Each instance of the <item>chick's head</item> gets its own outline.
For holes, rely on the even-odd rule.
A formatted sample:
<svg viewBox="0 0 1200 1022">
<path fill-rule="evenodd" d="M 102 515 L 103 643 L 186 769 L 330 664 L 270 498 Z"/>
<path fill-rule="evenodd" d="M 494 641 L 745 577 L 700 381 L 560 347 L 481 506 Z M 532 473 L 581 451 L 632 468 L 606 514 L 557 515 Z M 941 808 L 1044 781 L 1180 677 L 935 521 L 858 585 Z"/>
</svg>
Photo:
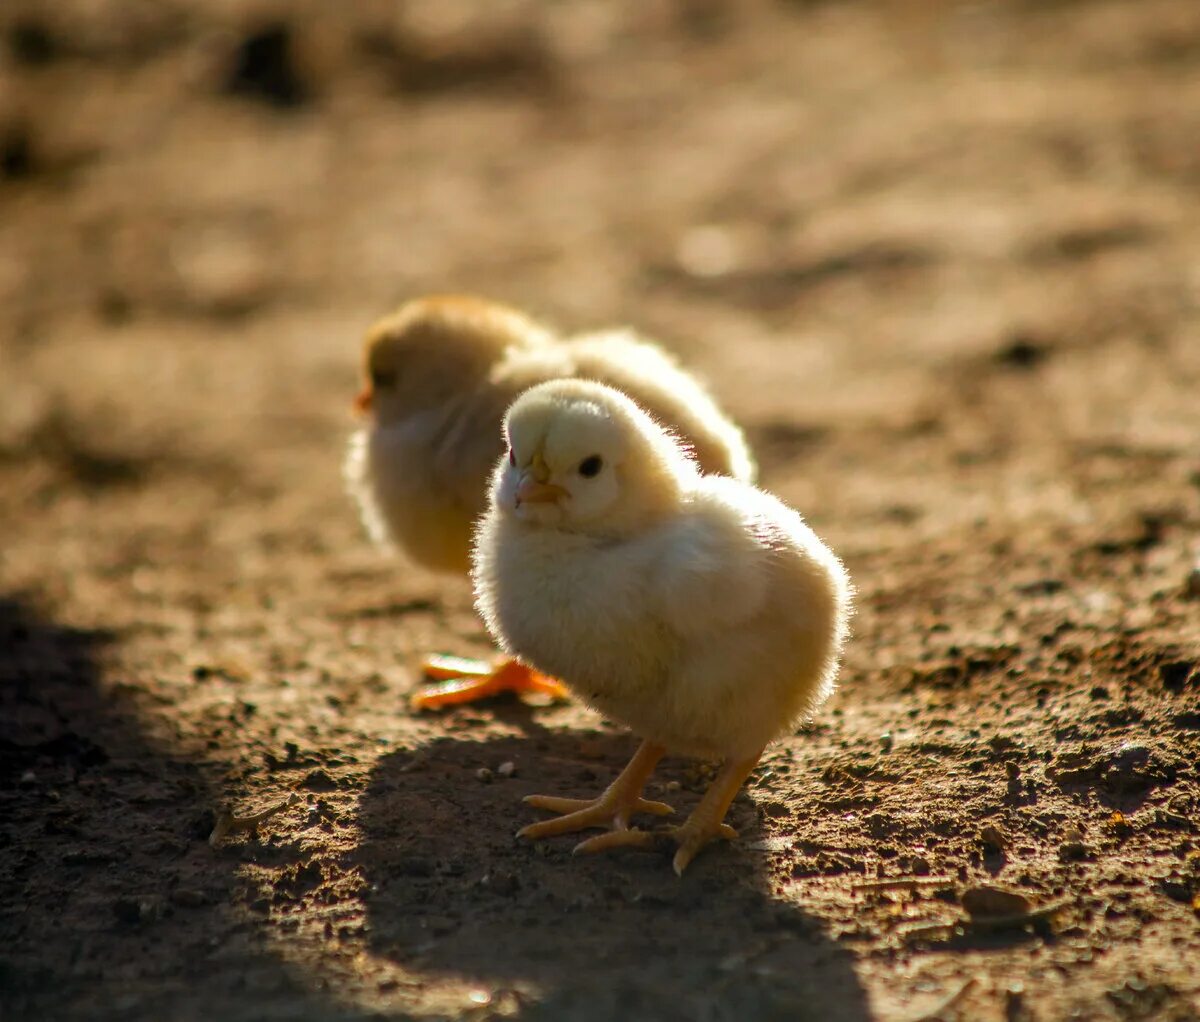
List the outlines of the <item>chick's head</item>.
<svg viewBox="0 0 1200 1022">
<path fill-rule="evenodd" d="M 496 363 L 513 347 L 532 347 L 550 343 L 551 337 L 541 326 L 514 309 L 481 299 L 465 296 L 431 296 L 411 301 L 373 325 L 366 335 L 363 351 L 363 387 L 354 404 L 360 413 L 372 413 L 376 421 L 384 424 L 439 405 L 483 384 Z"/>
<path fill-rule="evenodd" d="M 600 384 L 575 380 L 556 380 L 527 390 L 510 408 L 504 425 L 509 450 L 497 469 L 492 497 L 498 510 L 528 523 L 568 531 L 615 537 L 632 534 L 676 510 L 686 481 L 696 475 L 697 468 L 684 448 L 624 394 Z"/>
</svg>

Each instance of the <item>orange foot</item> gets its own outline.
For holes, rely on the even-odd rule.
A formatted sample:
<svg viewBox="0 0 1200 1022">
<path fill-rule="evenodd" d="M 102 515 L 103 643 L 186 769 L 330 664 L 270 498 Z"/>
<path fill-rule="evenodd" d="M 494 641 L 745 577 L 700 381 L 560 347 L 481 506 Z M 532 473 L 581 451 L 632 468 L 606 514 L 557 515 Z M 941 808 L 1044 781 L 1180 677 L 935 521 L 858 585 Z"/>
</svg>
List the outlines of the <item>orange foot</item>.
<svg viewBox="0 0 1200 1022">
<path fill-rule="evenodd" d="M 656 851 L 675 849 L 673 867 L 676 874 L 680 876 L 698 852 L 710 842 L 717 839 L 731 840 L 737 837 L 737 832 L 726 823 L 697 822 L 693 815 L 682 825 L 654 831 L 630 830 L 616 830 L 596 836 L 580 843 L 574 850 L 575 854 L 586 854 L 604 851 L 615 848 L 635 848 Z"/>
<path fill-rule="evenodd" d="M 411 706 L 417 710 L 430 710 L 468 703 L 505 692 L 525 693 L 530 692 L 565 700 L 569 698 L 566 688 L 559 682 L 511 659 L 503 658 L 494 663 L 450 656 L 435 655 L 428 658 L 424 665 L 424 676 L 438 683 L 420 688 L 411 698 Z"/>
<path fill-rule="evenodd" d="M 616 833 L 627 833 L 631 816 L 637 813 L 668 815 L 674 811 L 668 804 L 644 799 L 641 794 L 646 782 L 665 749 L 650 742 L 644 742 L 625 769 L 599 797 L 594 799 L 574 799 L 540 795 L 525 796 L 524 803 L 562 815 L 532 824 L 518 832 L 518 837 L 534 839 L 575 832 L 595 827 L 610 828 Z"/>
<path fill-rule="evenodd" d="M 630 847 L 653 850 L 676 847 L 672 865 L 677 876 L 681 876 L 696 854 L 709 843 L 718 839 L 730 840 L 737 837 L 737 832 L 723 821 L 729 807 L 741 786 L 761 756 L 761 752 L 752 757 L 727 760 L 694 811 L 682 825 L 661 831 L 618 830 L 589 839 L 576 847 L 575 853 L 593 853 L 621 847 Z"/>
</svg>

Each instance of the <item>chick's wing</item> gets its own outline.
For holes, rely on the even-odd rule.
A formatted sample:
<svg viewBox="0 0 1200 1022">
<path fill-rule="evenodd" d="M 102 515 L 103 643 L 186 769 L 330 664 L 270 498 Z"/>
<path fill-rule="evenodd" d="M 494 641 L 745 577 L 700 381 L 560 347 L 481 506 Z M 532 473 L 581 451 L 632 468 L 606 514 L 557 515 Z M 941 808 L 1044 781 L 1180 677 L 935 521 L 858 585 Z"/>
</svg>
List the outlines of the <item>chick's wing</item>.
<svg viewBox="0 0 1200 1022">
<path fill-rule="evenodd" d="M 681 635 L 711 634 L 737 626 L 758 616 L 769 594 L 774 530 L 769 518 L 757 506 L 757 491 L 714 476 L 702 480 L 698 489 L 685 504 L 683 514 L 664 534 L 663 550 L 656 575 L 660 611 L 667 622 Z"/>
</svg>

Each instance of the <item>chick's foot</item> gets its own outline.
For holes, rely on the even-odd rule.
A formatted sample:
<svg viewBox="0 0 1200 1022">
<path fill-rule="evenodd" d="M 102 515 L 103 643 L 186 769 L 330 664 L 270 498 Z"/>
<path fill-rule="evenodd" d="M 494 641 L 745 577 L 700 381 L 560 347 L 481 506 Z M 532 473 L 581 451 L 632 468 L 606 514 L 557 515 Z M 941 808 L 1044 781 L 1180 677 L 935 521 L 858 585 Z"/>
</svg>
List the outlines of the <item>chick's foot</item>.
<svg viewBox="0 0 1200 1022">
<path fill-rule="evenodd" d="M 747 777 L 758 761 L 760 753 L 752 758 L 727 760 L 724 764 L 697 807 L 682 825 L 654 832 L 628 830 L 598 836 L 580 843 L 574 850 L 576 854 L 594 853 L 622 847 L 630 847 L 651 850 L 668 850 L 674 846 L 673 869 L 679 877 L 700 850 L 716 839 L 731 840 L 737 837 L 737 832 L 723 821 L 730 805 Z"/>
<path fill-rule="evenodd" d="M 411 698 L 411 706 L 417 710 L 438 709 L 472 702 L 506 692 L 524 693 L 528 692 L 563 700 L 568 698 L 567 690 L 561 683 L 511 659 L 502 659 L 495 663 L 449 656 L 434 655 L 426 659 L 423 671 L 427 678 L 439 680 L 437 684 L 422 687 Z"/>
<path fill-rule="evenodd" d="M 641 798 L 641 791 L 665 749 L 647 741 L 642 744 L 630 762 L 602 795 L 595 799 L 574 799 L 540 795 L 526 796 L 524 802 L 535 807 L 563 814 L 556 818 L 529 825 L 517 833 L 519 838 L 536 839 L 598 827 L 618 832 L 628 832 L 630 818 L 637 813 L 669 815 L 675 811 L 667 804 Z"/>
<path fill-rule="evenodd" d="M 735 828 L 723 823 L 694 823 L 694 816 L 682 825 L 653 831 L 632 830 L 616 831 L 594 837 L 579 843 L 574 849 L 574 854 L 590 854 L 617 848 L 636 848 L 651 851 L 666 851 L 675 850 L 673 864 L 676 874 L 680 876 L 698 852 L 709 843 L 717 839 L 732 840 L 738 836 Z"/>
</svg>

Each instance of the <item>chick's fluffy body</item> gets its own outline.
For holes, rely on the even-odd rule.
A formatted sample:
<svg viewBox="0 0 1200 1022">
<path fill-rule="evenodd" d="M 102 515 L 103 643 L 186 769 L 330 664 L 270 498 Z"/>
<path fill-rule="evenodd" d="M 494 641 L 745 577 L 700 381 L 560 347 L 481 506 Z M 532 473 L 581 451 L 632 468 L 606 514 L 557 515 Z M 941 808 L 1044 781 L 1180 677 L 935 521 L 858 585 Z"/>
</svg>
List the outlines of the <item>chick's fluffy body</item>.
<svg viewBox="0 0 1200 1022">
<path fill-rule="evenodd" d="M 560 339 L 518 311 L 471 297 L 417 299 L 382 321 L 367 335 L 364 376 L 385 383 L 374 387 L 370 423 L 352 437 L 345 466 L 348 487 L 374 540 L 401 546 L 413 560 L 435 570 L 462 573 L 469 571 L 472 528 L 487 506 L 488 478 L 503 449 L 502 425 L 505 411 L 524 390 L 543 382 L 567 377 L 604 381 L 632 397 L 688 443 L 706 470 L 752 480 L 756 469 L 740 430 L 726 418 L 700 385 L 659 348 L 622 329 Z"/>
<path fill-rule="evenodd" d="M 495 473 L 491 507 L 480 527 L 475 554 L 476 603 L 493 634 L 509 652 L 564 681 L 579 699 L 659 745 L 687 754 L 716 758 L 757 756 L 765 744 L 788 732 L 831 693 L 846 629 L 852 590 L 840 562 L 794 511 L 774 497 L 739 480 L 702 475 L 696 463 L 649 416 L 609 389 L 585 384 L 551 384 L 526 394 L 510 411 L 508 427 L 518 465 L 502 462 Z M 614 422 L 621 436 L 618 450 L 604 450 L 619 491 L 607 514 L 577 523 L 569 506 L 560 518 L 531 517 L 514 507 L 513 482 L 530 443 L 541 452 L 565 451 L 565 463 L 600 444 Z M 572 446 L 571 435 L 583 405 L 588 418 L 607 417 L 606 432 L 583 426 L 588 439 Z"/>
</svg>

